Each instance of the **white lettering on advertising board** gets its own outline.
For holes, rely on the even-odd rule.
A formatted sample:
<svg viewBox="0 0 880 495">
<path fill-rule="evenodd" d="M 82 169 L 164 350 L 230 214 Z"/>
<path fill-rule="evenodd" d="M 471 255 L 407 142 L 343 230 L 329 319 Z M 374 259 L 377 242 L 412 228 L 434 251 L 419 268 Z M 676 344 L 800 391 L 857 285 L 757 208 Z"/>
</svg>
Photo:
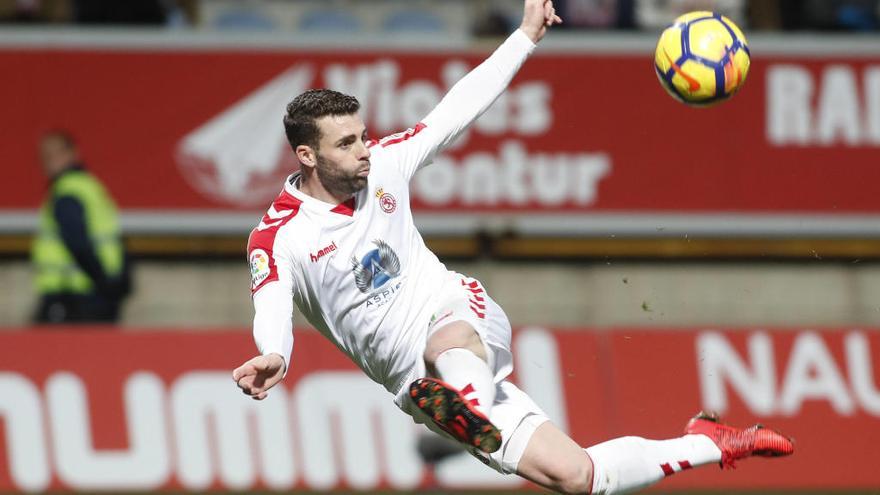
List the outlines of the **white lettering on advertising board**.
<svg viewBox="0 0 880 495">
<path fill-rule="evenodd" d="M 275 197 L 282 179 L 297 168 L 289 149 L 280 120 L 266 113 L 268 108 L 282 111 L 293 97 L 315 84 L 320 73 L 326 87 L 357 96 L 361 105 L 360 113 L 374 137 L 413 126 L 427 115 L 440 102 L 446 91 L 468 72 L 469 68 L 463 61 L 449 60 L 443 64 L 435 78 L 400 81 L 401 65 L 393 60 L 386 59 L 366 64 L 330 64 L 318 73 L 310 64 L 299 64 L 278 75 L 181 138 L 178 144 L 177 157 L 181 172 L 194 187 L 209 197 L 243 205 L 261 205 Z M 583 207 L 596 202 L 599 180 L 611 173 L 611 156 L 602 152 L 529 152 L 519 138 L 546 134 L 553 126 L 552 87 L 544 81 L 518 81 L 502 94 L 482 116 L 451 145 L 452 150 L 465 146 L 472 132 L 487 136 L 510 135 L 496 153 L 471 152 L 456 160 L 444 154 L 437 157 L 434 164 L 415 176 L 414 197 L 437 207 L 458 201 L 467 206 L 520 205 L 531 202 L 543 206 L 556 206 L 567 202 Z"/>
<path fill-rule="evenodd" d="M 768 68 L 766 78 L 766 139 L 775 146 L 880 146 L 880 66 L 872 65 L 860 70 L 849 64 L 834 64 L 825 66 L 818 77 L 801 65 L 777 64 Z"/>
<path fill-rule="evenodd" d="M 289 490 L 300 484 L 310 489 L 331 489 L 343 486 L 366 490 L 385 486 L 408 491 L 417 487 L 425 470 L 416 453 L 417 434 L 426 430 L 397 409 L 390 395 L 358 371 L 314 371 L 301 378 L 290 393 L 281 388 L 273 389 L 268 399 L 259 403 L 239 393 L 226 371 L 191 370 L 177 377 L 167 387 L 153 371 L 137 371 L 125 379 L 122 398 L 128 448 L 122 449 L 95 449 L 93 440 L 90 398 L 104 392 L 91 389 L 80 376 L 66 370 L 50 374 L 42 394 L 30 378 L 11 372 L 0 373 L 0 418 L 5 422 L 10 478 L 16 488 L 25 491 L 42 491 L 50 488 L 53 472 L 65 487 L 78 490 L 153 490 L 168 485 L 174 479 L 186 489 L 202 491 L 218 486 L 241 491 L 260 485 L 275 490 Z M 559 356 L 554 337 L 544 330 L 535 328 L 519 332 L 514 342 L 518 354 L 516 364 L 521 383 L 562 427 L 566 427 L 564 397 L 561 391 Z M 464 454 L 439 464 L 435 478 L 441 486 L 501 487 L 521 485 L 519 477 L 503 477 Z"/>
<path fill-rule="evenodd" d="M 817 332 L 798 332 L 786 362 L 777 362 L 772 339 L 767 334 L 759 332 L 748 336 L 747 351 L 742 356 L 722 333 L 706 332 L 698 336 L 696 343 L 699 374 L 703 407 L 722 413 L 728 410 L 730 402 L 729 391 L 735 394 L 753 414 L 763 416 L 775 415 L 796 416 L 807 401 L 826 402 L 838 415 L 851 416 L 859 408 L 872 415 L 880 416 L 880 392 L 874 382 L 874 366 L 871 360 L 870 344 L 864 333 L 852 332 L 844 338 L 845 362 L 839 363 L 829 349 L 827 342 Z"/>
</svg>

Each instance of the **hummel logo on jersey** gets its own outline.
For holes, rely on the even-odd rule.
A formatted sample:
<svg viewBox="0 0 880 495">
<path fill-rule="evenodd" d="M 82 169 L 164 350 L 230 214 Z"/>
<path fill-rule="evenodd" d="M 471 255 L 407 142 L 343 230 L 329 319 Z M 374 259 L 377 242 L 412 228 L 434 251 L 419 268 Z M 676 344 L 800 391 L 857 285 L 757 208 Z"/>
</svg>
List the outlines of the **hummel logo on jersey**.
<svg viewBox="0 0 880 495">
<path fill-rule="evenodd" d="M 398 275 L 400 271 L 400 262 L 398 256 L 388 244 L 381 240 L 375 240 L 374 243 L 378 248 L 368 252 L 359 262 L 353 255 L 351 262 L 356 285 L 360 291 L 365 293 L 381 287 L 387 282 Z"/>
<path fill-rule="evenodd" d="M 331 244 L 321 249 L 315 254 L 310 253 L 310 258 L 312 262 L 317 262 L 321 258 L 328 254 L 337 250 L 337 247 L 334 240 Z"/>
</svg>

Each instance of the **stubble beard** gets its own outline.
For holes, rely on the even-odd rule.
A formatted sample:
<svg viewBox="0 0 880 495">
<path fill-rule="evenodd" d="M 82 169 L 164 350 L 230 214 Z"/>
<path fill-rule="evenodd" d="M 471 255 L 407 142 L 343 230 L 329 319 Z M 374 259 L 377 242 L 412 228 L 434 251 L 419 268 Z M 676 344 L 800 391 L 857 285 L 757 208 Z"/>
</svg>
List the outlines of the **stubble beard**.
<svg viewBox="0 0 880 495">
<path fill-rule="evenodd" d="M 357 176 L 357 171 L 353 173 L 349 173 L 341 169 L 336 163 L 324 158 L 318 153 L 317 158 L 316 172 L 319 179 L 325 190 L 337 197 L 347 197 L 352 195 L 363 189 L 367 184 L 367 178 Z"/>
</svg>

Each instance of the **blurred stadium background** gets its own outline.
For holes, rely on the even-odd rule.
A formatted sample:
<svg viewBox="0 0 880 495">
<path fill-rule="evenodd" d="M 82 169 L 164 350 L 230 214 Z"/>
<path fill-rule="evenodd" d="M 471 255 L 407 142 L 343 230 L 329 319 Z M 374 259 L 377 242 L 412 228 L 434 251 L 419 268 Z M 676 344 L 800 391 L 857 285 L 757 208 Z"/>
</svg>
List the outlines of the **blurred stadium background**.
<svg viewBox="0 0 880 495">
<path fill-rule="evenodd" d="M 516 327 L 517 380 L 575 439 L 585 445 L 623 434 L 663 437 L 677 434 L 687 418 L 702 407 L 718 410 L 734 422 L 766 422 L 793 434 L 800 450 L 790 460 L 743 463 L 734 474 L 710 469 L 671 478 L 660 490 L 880 492 L 877 447 L 880 436 L 880 44 L 877 0 L 556 0 L 566 24 L 550 33 L 500 101 L 448 152 L 413 180 L 412 199 L 424 236 L 449 267 L 480 278 Z M 521 490 L 528 487 L 515 478 L 501 478 L 462 454 L 429 465 L 417 455 L 418 431 L 385 395 L 299 319 L 292 368 L 284 387 L 258 408 L 236 392 L 228 371 L 252 354 L 246 237 L 292 167 L 279 121 L 285 102 L 308 87 L 326 86 L 358 95 L 374 137 L 415 125 L 454 81 L 481 60 L 519 22 L 522 0 L 131 0 L 2 0 L 0 4 L 0 92 L 3 96 L 0 218 L 0 492 L 38 491 Z M 37 144 L 42 131 L 66 128 L 76 137 L 85 165 L 103 181 L 121 207 L 124 238 L 133 262 L 134 289 L 118 325 L 36 326 L 30 323 L 36 303 L 28 254 L 46 184 L 39 167 Z M 752 70 L 743 91 L 730 102 L 710 109 L 690 109 L 665 96 L 652 70 L 653 47 L 660 29 L 682 12 L 700 9 L 721 11 L 743 27 L 752 45 Z M 358 409 L 334 402 L 334 389 L 363 394 Z"/>
</svg>

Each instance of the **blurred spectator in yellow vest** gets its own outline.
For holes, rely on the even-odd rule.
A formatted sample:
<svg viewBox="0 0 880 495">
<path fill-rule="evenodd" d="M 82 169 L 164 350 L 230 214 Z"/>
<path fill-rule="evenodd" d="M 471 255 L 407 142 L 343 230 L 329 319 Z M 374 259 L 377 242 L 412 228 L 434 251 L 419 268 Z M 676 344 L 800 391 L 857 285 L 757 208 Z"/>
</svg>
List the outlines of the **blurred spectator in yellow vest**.
<svg viewBox="0 0 880 495">
<path fill-rule="evenodd" d="M 40 142 L 39 151 L 43 169 L 50 182 L 48 194 L 39 214 L 39 229 L 32 246 L 31 257 L 36 271 L 34 281 L 40 300 L 34 319 L 37 323 L 112 322 L 118 321 L 121 303 L 130 291 L 130 280 L 123 243 L 121 239 L 117 210 L 114 201 L 100 182 L 82 166 L 75 142 L 67 132 L 55 130 L 45 133 Z"/>
</svg>

